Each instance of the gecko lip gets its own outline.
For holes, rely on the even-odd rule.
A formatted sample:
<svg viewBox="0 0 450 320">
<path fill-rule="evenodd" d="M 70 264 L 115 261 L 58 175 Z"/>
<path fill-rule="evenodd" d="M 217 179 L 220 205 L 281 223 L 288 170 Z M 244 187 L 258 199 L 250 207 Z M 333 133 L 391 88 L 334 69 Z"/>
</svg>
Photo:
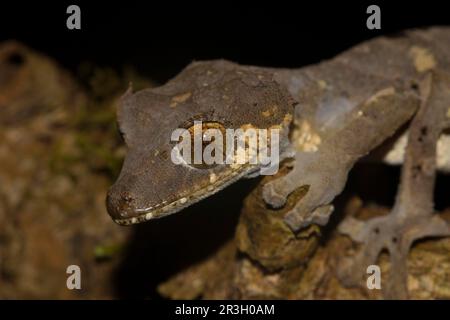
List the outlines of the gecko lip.
<svg viewBox="0 0 450 320">
<path fill-rule="evenodd" d="M 127 202 L 127 198 L 125 196 L 125 202 L 115 203 L 114 198 L 109 191 L 107 198 L 107 204 L 108 212 L 116 223 L 120 225 L 130 225 L 145 222 L 150 220 L 164 217 L 177 212 L 219 191 L 253 171 L 256 167 L 249 165 L 243 165 L 221 176 L 213 183 L 209 184 L 190 193 L 179 197 L 177 199 L 170 201 L 166 200 L 152 206 L 139 208 L 134 207 Z"/>
</svg>

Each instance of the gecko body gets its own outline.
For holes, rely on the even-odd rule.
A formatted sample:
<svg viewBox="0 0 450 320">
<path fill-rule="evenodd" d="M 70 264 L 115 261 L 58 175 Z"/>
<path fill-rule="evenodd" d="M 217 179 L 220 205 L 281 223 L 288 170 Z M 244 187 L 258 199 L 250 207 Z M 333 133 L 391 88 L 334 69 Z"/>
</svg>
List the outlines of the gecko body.
<svg viewBox="0 0 450 320">
<path fill-rule="evenodd" d="M 254 127 L 264 129 L 280 129 L 279 163 L 289 169 L 287 174 L 269 181 L 263 186 L 262 195 L 266 205 L 282 209 L 290 195 L 301 188 L 303 195 L 284 217 L 284 222 L 295 233 L 311 224 L 326 225 L 333 210 L 332 200 L 344 189 L 348 174 L 355 163 L 395 134 L 404 133 L 382 153 L 383 161 L 393 164 L 404 163 L 396 202 L 390 214 L 363 222 L 348 216 L 337 229 L 362 245 L 355 257 L 342 263 L 337 275 L 346 286 L 362 285 L 367 266 L 376 263 L 381 250 L 389 250 L 393 275 L 383 290 L 386 298 L 408 298 L 406 260 L 410 247 L 418 238 L 450 236 L 450 227 L 434 210 L 433 195 L 436 170 L 450 171 L 450 161 L 450 27 L 435 27 L 427 30 L 410 30 L 397 37 L 379 37 L 356 46 L 328 61 L 298 69 L 277 69 L 243 66 L 222 60 L 193 63 L 162 87 L 125 94 L 118 112 L 119 126 L 129 149 L 119 178 L 109 190 L 107 200 L 108 211 L 116 223 L 124 225 L 138 223 L 174 213 L 217 192 L 241 178 L 254 175 L 261 166 L 247 164 L 200 167 L 183 164 L 175 165 L 170 158 L 172 132 L 179 127 L 189 129 L 199 120 L 211 127 L 236 128 Z M 409 122 L 409 131 L 404 129 Z"/>
<path fill-rule="evenodd" d="M 310 188 L 308 193 L 286 217 L 286 222 L 294 231 L 312 223 L 325 224 L 332 210 L 331 202 L 344 188 L 348 172 L 355 162 L 393 134 L 412 117 L 420 104 L 419 83 L 424 74 L 437 67 L 448 72 L 450 60 L 450 30 L 444 27 L 426 30 L 410 31 L 399 37 L 380 37 L 358 45 L 332 59 L 319 64 L 298 69 L 277 69 L 242 66 L 223 60 L 192 63 L 176 77 L 163 86 L 125 94 L 118 112 L 119 126 L 129 150 L 120 175 L 108 194 L 108 211 L 118 224 L 132 224 L 171 214 L 216 192 L 254 171 L 250 166 L 231 168 L 225 165 L 206 170 L 187 166 L 174 165 L 170 160 L 171 134 L 176 128 L 187 128 L 196 120 L 219 123 L 228 128 L 237 128 L 250 124 L 259 128 L 281 127 L 291 129 L 291 149 L 295 151 L 293 168 L 289 174 L 265 186 L 264 197 L 266 202 L 275 207 L 283 206 L 288 195 L 298 188 L 306 185 Z M 395 150 L 385 159 L 392 163 L 401 163 L 404 140 Z M 441 161 L 441 167 L 448 168 L 448 161 Z"/>
</svg>

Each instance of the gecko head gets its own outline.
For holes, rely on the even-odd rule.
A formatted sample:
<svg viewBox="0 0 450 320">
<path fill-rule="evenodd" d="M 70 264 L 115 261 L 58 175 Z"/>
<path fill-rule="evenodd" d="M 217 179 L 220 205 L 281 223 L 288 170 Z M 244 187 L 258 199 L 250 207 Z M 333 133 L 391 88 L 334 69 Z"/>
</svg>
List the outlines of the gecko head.
<svg viewBox="0 0 450 320">
<path fill-rule="evenodd" d="M 279 128 L 280 134 L 280 153 L 287 143 L 287 134 L 294 106 L 294 102 L 287 91 L 274 81 L 271 74 L 251 67 L 243 67 L 227 61 L 194 62 L 165 85 L 132 93 L 131 89 L 122 97 L 118 112 L 118 125 L 128 149 L 119 177 L 108 193 L 107 200 L 108 211 L 116 223 L 125 225 L 137 223 L 174 213 L 218 191 L 242 177 L 260 169 L 261 164 L 207 162 L 200 155 L 200 162 L 195 161 L 194 151 L 198 145 L 194 143 L 196 135 L 204 138 L 209 129 L 213 129 L 214 134 L 222 133 L 225 140 L 227 129 L 241 129 L 249 127 L 263 129 Z M 215 134 L 207 144 L 200 138 L 201 153 L 214 142 L 217 146 L 225 144 Z M 212 155 L 224 153 L 225 148 L 216 148 Z M 186 149 L 181 151 L 180 144 L 188 141 L 184 146 L 192 146 L 191 150 Z"/>
</svg>

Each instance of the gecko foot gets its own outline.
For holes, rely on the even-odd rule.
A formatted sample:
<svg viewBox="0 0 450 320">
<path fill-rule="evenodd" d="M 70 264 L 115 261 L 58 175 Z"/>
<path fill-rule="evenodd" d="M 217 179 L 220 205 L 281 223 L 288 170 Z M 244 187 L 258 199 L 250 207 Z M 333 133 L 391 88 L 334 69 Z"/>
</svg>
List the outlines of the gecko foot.
<svg viewBox="0 0 450 320">
<path fill-rule="evenodd" d="M 292 208 L 287 213 L 284 220 L 290 229 L 295 232 L 312 224 L 322 225 L 326 225 L 333 210 L 332 201 L 344 188 L 348 173 L 351 166 L 345 163 L 341 162 L 340 163 L 327 161 L 331 156 L 328 147 L 313 153 L 301 152 L 297 154 L 291 171 L 286 175 L 269 182 L 263 187 L 263 197 L 265 202 L 276 208 L 284 206 L 287 202 Z M 294 197 L 296 202 L 290 203 L 288 196 L 292 194 L 297 190 L 303 190 L 302 197 Z M 340 157 L 342 160 L 346 157 Z"/>
<path fill-rule="evenodd" d="M 450 97 L 450 75 L 431 72 L 421 83 L 422 105 L 411 123 L 400 185 L 395 204 L 390 214 L 363 222 L 350 217 L 345 220 L 339 227 L 340 232 L 349 236 L 356 242 L 363 244 L 353 261 L 345 260 L 338 269 L 338 276 L 342 281 L 344 285 L 353 286 L 360 284 L 364 273 L 369 265 L 375 264 L 382 250 L 387 249 L 390 255 L 391 268 L 390 278 L 383 290 L 384 298 L 408 299 L 407 280 L 407 257 L 411 246 L 415 240 L 430 237 L 441 237 L 450 236 L 450 228 L 444 220 L 434 213 L 433 205 L 434 187 L 436 172 L 436 145 L 441 133 L 447 126 L 446 114 Z"/>
<path fill-rule="evenodd" d="M 406 221 L 400 216 L 394 213 L 385 216 L 375 218 L 365 222 L 352 218 L 346 219 L 339 227 L 339 231 L 343 234 L 350 236 L 355 242 L 362 243 L 362 246 L 355 257 L 351 259 L 344 260 L 338 269 L 338 275 L 344 285 L 349 286 L 357 286 L 364 282 L 363 277 L 367 276 L 366 271 L 367 267 L 377 263 L 377 260 L 382 250 L 387 249 L 390 255 L 391 271 L 389 280 L 386 286 L 383 286 L 383 294 L 385 298 L 392 299 L 405 299 L 408 297 L 407 284 L 407 257 L 411 246 L 416 240 L 431 237 L 439 237 L 450 236 L 450 228 L 445 221 L 437 215 L 430 217 L 418 217 Z"/>
<path fill-rule="evenodd" d="M 291 230 L 295 232 L 302 228 L 304 228 L 312 224 L 316 224 L 322 226 L 326 225 L 328 223 L 330 215 L 331 215 L 334 209 L 334 205 L 324 205 L 319 207 L 318 207 L 307 215 L 300 213 L 303 211 L 299 208 L 295 208 L 289 212 L 285 217 L 284 220 Z"/>
</svg>

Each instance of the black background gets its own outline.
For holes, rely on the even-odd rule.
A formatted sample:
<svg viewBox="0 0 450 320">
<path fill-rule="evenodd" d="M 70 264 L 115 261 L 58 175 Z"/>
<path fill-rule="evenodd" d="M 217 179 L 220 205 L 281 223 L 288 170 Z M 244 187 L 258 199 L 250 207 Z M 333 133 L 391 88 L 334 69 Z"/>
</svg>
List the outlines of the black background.
<svg viewBox="0 0 450 320">
<path fill-rule="evenodd" d="M 74 68 L 82 61 L 90 60 L 99 65 L 114 66 L 133 65 L 142 73 L 163 81 L 177 73 L 180 69 L 194 59 L 224 58 L 247 64 L 294 67 L 316 62 L 329 57 L 361 41 L 378 35 L 396 32 L 407 28 L 450 23 L 450 15 L 443 0 L 411 1 L 321 1 L 314 0 L 280 1 L 166 1 L 162 2 L 150 1 L 64 1 L 2 1 L 0 8 L 0 40 L 18 39 L 33 47 L 49 54 L 70 68 Z M 382 12 L 382 29 L 373 31 L 366 28 L 366 7 L 371 4 L 379 4 Z M 82 30 L 68 30 L 66 26 L 66 7 L 71 4 L 78 4 L 81 9 Z"/>
</svg>

